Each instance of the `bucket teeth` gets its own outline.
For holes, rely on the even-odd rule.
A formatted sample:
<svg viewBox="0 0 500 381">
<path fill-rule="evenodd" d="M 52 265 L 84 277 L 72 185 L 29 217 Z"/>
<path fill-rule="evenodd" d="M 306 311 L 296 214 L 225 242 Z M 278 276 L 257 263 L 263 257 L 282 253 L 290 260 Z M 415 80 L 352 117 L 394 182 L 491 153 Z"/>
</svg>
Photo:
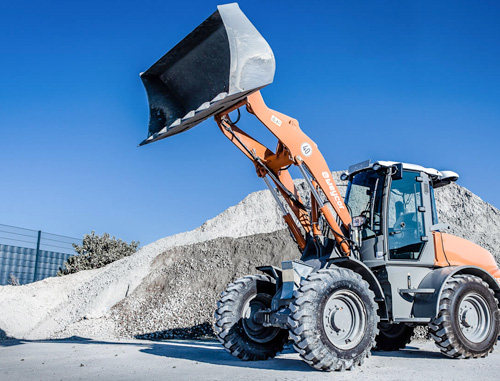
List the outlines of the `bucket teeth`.
<svg viewBox="0 0 500 381">
<path fill-rule="evenodd" d="M 193 110 L 189 112 L 182 118 L 182 121 L 185 121 L 195 116 L 195 111 Z"/>
<path fill-rule="evenodd" d="M 196 111 L 198 112 L 208 109 L 210 106 L 210 102 L 206 102 L 204 103 L 199 107 L 198 108 Z"/>
<path fill-rule="evenodd" d="M 175 120 L 169 127 L 170 128 L 175 127 L 179 125 L 180 125 L 182 120 L 179 118 Z"/>
<path fill-rule="evenodd" d="M 224 92 L 219 94 L 210 101 L 210 104 L 214 104 L 226 98 L 228 94 L 226 93 L 228 92 Z"/>
</svg>

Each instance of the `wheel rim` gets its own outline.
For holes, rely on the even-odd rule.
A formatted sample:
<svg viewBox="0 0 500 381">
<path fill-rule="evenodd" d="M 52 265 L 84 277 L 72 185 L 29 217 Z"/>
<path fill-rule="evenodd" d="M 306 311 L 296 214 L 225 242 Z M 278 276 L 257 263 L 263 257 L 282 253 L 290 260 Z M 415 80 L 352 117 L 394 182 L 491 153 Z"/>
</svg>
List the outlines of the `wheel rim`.
<svg viewBox="0 0 500 381">
<path fill-rule="evenodd" d="M 242 321 L 243 328 L 248 337 L 254 341 L 260 343 L 265 343 L 274 339 L 279 332 L 279 328 L 271 327 L 265 327 L 260 323 L 255 321 L 256 313 L 261 310 L 269 308 L 271 301 L 271 297 L 266 294 L 258 294 L 248 300 L 247 300 L 243 308 Z"/>
<path fill-rule="evenodd" d="M 323 325 L 328 338 L 333 345 L 340 349 L 347 350 L 355 347 L 360 343 L 364 335 L 367 326 L 366 309 L 364 304 L 358 295 L 351 291 L 347 290 L 340 290 L 331 295 L 325 305 L 323 312 Z"/>
<path fill-rule="evenodd" d="M 476 293 L 471 293 L 464 297 L 460 303 L 458 311 L 458 318 L 460 329 L 466 339 L 473 343 L 481 343 L 486 339 L 490 331 L 491 317 L 487 302 L 482 296 Z"/>
</svg>

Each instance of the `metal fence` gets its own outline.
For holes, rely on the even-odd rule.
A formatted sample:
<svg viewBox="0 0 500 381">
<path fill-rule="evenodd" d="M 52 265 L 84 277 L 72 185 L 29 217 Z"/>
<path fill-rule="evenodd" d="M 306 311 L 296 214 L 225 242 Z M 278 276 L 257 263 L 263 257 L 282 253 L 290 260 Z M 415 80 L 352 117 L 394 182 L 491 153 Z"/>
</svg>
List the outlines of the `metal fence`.
<svg viewBox="0 0 500 381">
<path fill-rule="evenodd" d="M 81 245 L 82 240 L 75 238 L 7 225 L 0 224 L 0 285 L 4 285 L 9 284 L 9 280 L 12 274 L 21 284 L 26 284 L 52 276 L 56 275 L 58 270 L 69 257 L 76 254 L 72 245 L 73 243 Z"/>
</svg>

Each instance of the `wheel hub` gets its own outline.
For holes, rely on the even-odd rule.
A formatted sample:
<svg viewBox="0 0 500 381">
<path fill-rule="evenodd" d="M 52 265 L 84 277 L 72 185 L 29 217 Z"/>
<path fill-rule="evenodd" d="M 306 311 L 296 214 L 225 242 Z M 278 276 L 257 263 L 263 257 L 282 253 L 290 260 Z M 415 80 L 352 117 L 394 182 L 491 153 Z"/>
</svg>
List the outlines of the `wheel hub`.
<svg viewBox="0 0 500 381">
<path fill-rule="evenodd" d="M 279 328 L 273 327 L 266 327 L 261 323 L 256 320 L 256 315 L 258 311 L 269 308 L 271 301 L 271 297 L 266 294 L 257 294 L 246 302 L 243 308 L 242 315 L 242 326 L 247 335 L 255 342 L 264 343 L 268 342 L 275 338 L 279 332 Z"/>
<path fill-rule="evenodd" d="M 489 333 L 490 319 L 491 319 L 487 303 L 483 297 L 476 293 L 470 293 L 460 303 L 458 313 L 458 319 L 461 331 L 465 338 L 471 342 L 475 343 L 479 343 L 485 340 Z"/>
<path fill-rule="evenodd" d="M 351 291 L 347 290 L 340 290 L 331 295 L 325 305 L 323 313 L 323 325 L 328 338 L 333 345 L 341 349 L 347 350 L 352 348 L 359 344 L 363 337 L 366 327 L 366 310 L 364 305 L 358 295 Z"/>
</svg>

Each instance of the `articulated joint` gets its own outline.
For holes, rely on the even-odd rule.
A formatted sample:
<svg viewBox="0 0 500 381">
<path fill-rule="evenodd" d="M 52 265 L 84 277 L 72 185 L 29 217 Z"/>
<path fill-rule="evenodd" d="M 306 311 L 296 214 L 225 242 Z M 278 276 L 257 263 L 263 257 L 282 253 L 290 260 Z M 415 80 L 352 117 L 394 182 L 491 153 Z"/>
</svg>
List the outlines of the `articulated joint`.
<svg viewBox="0 0 500 381">
<path fill-rule="evenodd" d="M 274 312 L 269 309 L 261 310 L 256 312 L 253 318 L 255 322 L 261 324 L 265 327 L 278 327 L 284 329 L 289 329 L 290 327 L 288 323 L 288 318 L 292 311 L 288 308 L 285 308 L 278 311 L 274 311 Z"/>
</svg>

